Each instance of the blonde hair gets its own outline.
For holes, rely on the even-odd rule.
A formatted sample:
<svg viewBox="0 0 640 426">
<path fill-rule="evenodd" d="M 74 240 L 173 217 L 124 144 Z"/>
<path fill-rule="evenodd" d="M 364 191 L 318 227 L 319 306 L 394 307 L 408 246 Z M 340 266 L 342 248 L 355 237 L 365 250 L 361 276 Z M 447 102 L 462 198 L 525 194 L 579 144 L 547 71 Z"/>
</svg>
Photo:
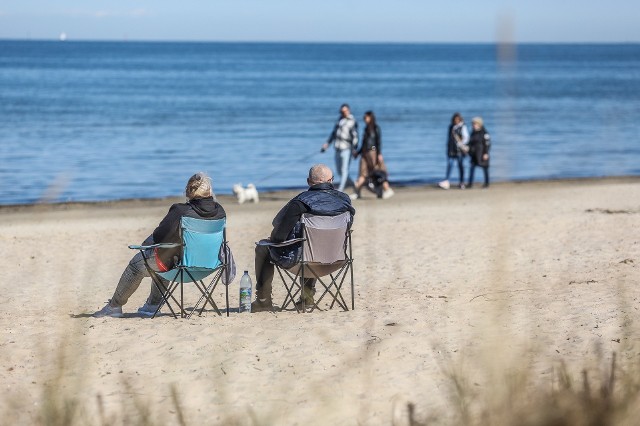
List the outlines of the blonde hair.
<svg viewBox="0 0 640 426">
<path fill-rule="evenodd" d="M 200 172 L 195 174 L 191 177 L 187 183 L 185 190 L 185 195 L 189 200 L 193 199 L 202 198 L 213 196 L 212 183 L 211 179 L 208 175 L 203 172 Z"/>
<path fill-rule="evenodd" d="M 483 126 L 483 119 L 480 117 L 475 117 L 472 119 L 472 123 L 477 123 L 481 126 Z"/>
</svg>

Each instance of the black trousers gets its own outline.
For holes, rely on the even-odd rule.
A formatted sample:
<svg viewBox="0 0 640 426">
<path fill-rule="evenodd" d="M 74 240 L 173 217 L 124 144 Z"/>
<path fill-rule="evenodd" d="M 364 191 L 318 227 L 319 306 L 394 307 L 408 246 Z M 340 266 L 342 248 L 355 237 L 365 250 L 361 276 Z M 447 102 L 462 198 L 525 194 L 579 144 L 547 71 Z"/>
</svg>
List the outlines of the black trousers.
<svg viewBox="0 0 640 426">
<path fill-rule="evenodd" d="M 255 265 L 256 287 L 256 299 L 271 299 L 272 289 L 272 283 L 274 275 L 274 266 L 272 261 L 278 261 L 271 258 L 271 254 L 267 246 L 256 245 L 255 254 Z M 310 288 L 314 288 L 316 279 L 309 278 L 305 279 L 304 286 Z"/>
<path fill-rule="evenodd" d="M 471 163 L 470 171 L 470 175 L 468 185 L 469 187 L 473 185 L 474 179 L 474 175 L 475 167 L 477 166 L 482 168 L 484 173 L 484 184 L 485 186 L 489 186 L 489 167 L 487 166 L 479 166 L 473 163 Z"/>
</svg>

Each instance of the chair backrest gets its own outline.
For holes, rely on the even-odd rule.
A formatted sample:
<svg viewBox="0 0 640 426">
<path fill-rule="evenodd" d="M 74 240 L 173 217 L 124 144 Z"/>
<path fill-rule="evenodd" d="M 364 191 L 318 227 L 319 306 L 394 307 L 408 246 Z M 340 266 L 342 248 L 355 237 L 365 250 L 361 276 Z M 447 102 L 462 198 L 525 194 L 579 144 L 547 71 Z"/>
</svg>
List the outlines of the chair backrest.
<svg viewBox="0 0 640 426">
<path fill-rule="evenodd" d="M 219 258 L 220 248 L 224 241 L 224 232 L 226 224 L 226 219 L 210 220 L 199 219 L 183 216 L 181 219 L 181 226 L 182 238 L 184 246 L 183 248 L 182 265 L 188 267 L 196 267 L 214 269 L 218 267 L 221 263 Z"/>
<path fill-rule="evenodd" d="M 304 213 L 301 220 L 304 225 L 306 239 L 304 242 L 304 261 L 309 262 L 323 264 L 332 264 L 347 259 L 346 248 L 346 240 L 352 219 L 349 211 L 336 216 L 318 216 Z"/>
</svg>

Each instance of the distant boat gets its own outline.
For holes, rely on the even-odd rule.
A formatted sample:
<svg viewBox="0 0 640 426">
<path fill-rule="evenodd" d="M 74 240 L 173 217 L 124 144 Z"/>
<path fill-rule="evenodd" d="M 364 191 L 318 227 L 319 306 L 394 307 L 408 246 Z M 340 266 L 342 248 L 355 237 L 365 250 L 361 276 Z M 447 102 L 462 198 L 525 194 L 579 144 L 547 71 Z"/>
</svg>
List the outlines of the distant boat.
<svg viewBox="0 0 640 426">
<path fill-rule="evenodd" d="M 66 33 L 62 32 L 59 36 L 59 40 L 62 41 L 66 41 L 67 37 Z"/>
</svg>

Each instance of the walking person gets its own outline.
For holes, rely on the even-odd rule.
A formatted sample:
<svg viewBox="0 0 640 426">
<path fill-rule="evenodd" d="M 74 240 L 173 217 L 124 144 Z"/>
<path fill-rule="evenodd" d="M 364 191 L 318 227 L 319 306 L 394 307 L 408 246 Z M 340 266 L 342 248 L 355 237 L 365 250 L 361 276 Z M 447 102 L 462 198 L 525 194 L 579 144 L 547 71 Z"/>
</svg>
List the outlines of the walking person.
<svg viewBox="0 0 640 426">
<path fill-rule="evenodd" d="M 471 160 L 470 176 L 468 183 L 468 188 L 472 187 L 474 180 L 474 172 L 476 166 L 480 166 L 484 172 L 484 181 L 483 188 L 489 187 L 489 152 L 491 144 L 491 139 L 490 135 L 484 126 L 483 121 L 481 117 L 474 117 L 472 120 L 472 132 L 469 141 L 469 153 Z"/>
<path fill-rule="evenodd" d="M 457 163 L 459 174 L 459 188 L 464 190 L 464 168 L 463 161 L 465 156 L 468 151 L 469 134 L 466 126 L 460 113 L 456 112 L 453 116 L 448 130 L 447 153 L 447 164 L 445 180 L 438 183 L 439 188 L 450 189 L 450 184 L 449 180 L 453 166 Z"/>
<path fill-rule="evenodd" d="M 365 128 L 363 134 L 362 143 L 356 153 L 355 157 L 360 156 L 359 175 L 355 183 L 355 194 L 352 194 L 351 198 L 356 199 L 361 197 L 361 190 L 363 185 L 368 184 L 368 180 L 376 188 L 380 198 L 387 199 L 394 195 L 394 191 L 390 187 L 388 180 L 388 172 L 382 156 L 381 147 L 381 130 L 377 123 L 375 115 L 372 111 L 367 111 L 364 115 Z"/>
<path fill-rule="evenodd" d="M 355 155 L 355 148 L 358 142 L 357 122 L 351 113 L 350 108 L 348 104 L 343 104 L 340 109 L 340 116 L 333 130 L 326 143 L 322 145 L 321 152 L 326 151 L 331 143 L 334 143 L 335 151 L 335 161 L 336 173 L 339 178 L 338 190 L 344 192 L 347 186 L 354 186 L 354 183 L 348 174 L 352 156 Z"/>
</svg>

